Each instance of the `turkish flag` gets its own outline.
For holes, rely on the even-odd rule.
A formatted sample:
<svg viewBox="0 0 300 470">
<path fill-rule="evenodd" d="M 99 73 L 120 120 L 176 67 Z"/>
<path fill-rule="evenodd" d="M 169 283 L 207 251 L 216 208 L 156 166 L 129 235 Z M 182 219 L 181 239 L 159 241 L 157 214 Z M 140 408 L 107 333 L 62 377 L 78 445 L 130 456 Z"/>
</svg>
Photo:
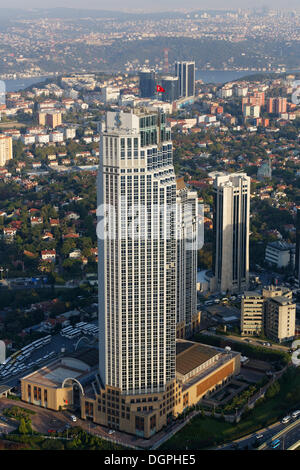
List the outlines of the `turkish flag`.
<svg viewBox="0 0 300 470">
<path fill-rule="evenodd" d="M 157 92 L 165 92 L 165 89 L 159 85 L 157 85 Z"/>
</svg>

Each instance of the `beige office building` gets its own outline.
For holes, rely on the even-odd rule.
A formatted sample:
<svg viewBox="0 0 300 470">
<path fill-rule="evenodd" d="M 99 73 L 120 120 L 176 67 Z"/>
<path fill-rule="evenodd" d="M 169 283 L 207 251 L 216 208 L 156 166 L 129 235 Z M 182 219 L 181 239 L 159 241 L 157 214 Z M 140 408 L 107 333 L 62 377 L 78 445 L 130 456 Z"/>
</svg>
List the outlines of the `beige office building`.
<svg viewBox="0 0 300 470">
<path fill-rule="evenodd" d="M 3 135 L 0 135 L 0 167 L 4 166 L 7 162 L 13 158 L 13 156 L 12 137 Z"/>
<path fill-rule="evenodd" d="M 53 129 L 61 125 L 62 123 L 62 116 L 61 112 L 57 111 L 51 111 L 45 112 L 39 112 L 38 115 L 38 120 L 40 125 L 44 126 L 48 126 L 48 127 Z"/>
<path fill-rule="evenodd" d="M 91 378 L 94 377 L 98 363 L 98 353 L 97 349 L 83 349 L 52 361 L 44 367 L 25 376 L 21 380 L 21 399 L 26 402 L 56 411 L 80 406 L 81 397 L 85 395 L 84 385 L 90 382 Z"/>
<path fill-rule="evenodd" d="M 211 285 L 211 290 L 219 292 L 242 292 L 247 288 L 249 281 L 249 232 L 250 210 L 250 178 L 244 173 L 239 173 L 227 174 L 223 173 L 216 176 L 213 183 L 214 193 L 214 220 L 213 233 L 214 237 L 213 262 L 213 272 L 214 276 Z"/>
<path fill-rule="evenodd" d="M 164 390 L 146 394 L 142 393 L 132 394 L 122 393 L 119 387 L 107 386 L 103 389 L 98 376 L 93 385 L 93 389 L 99 387 L 95 397 L 87 391 L 82 397 L 81 408 L 81 415 L 83 419 L 92 419 L 95 423 L 142 437 L 148 438 L 157 432 L 179 415 L 187 408 L 197 404 L 203 397 L 207 397 L 214 391 L 224 386 L 236 375 L 240 374 L 240 353 L 230 351 L 184 340 L 176 340 L 176 378 L 168 383 Z"/>
<path fill-rule="evenodd" d="M 245 292 L 242 298 L 241 305 L 241 334 L 247 336 L 252 336 L 259 335 L 263 331 L 264 323 L 264 306 L 265 302 L 263 297 L 261 293 L 255 292 Z"/>
<path fill-rule="evenodd" d="M 294 339 L 295 334 L 296 312 L 296 304 L 292 300 L 282 296 L 276 296 L 268 299 L 266 306 L 266 335 L 271 339 L 280 343 Z"/>
<path fill-rule="evenodd" d="M 293 339 L 295 335 L 296 311 L 296 306 L 292 299 L 292 291 L 285 287 L 273 286 L 264 287 L 261 292 L 245 292 L 242 298 L 241 307 L 241 334 L 244 336 L 257 336 L 264 332 L 266 336 L 275 341 L 281 342 Z"/>
</svg>

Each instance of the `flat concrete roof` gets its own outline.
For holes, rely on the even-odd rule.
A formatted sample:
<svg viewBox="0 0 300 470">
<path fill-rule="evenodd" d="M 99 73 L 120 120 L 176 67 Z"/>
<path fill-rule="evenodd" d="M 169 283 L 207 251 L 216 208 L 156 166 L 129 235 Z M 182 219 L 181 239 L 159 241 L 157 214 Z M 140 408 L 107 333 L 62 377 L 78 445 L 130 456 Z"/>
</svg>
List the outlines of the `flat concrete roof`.
<svg viewBox="0 0 300 470">
<path fill-rule="evenodd" d="M 56 361 L 48 366 L 45 366 L 23 378 L 25 380 L 48 387 L 61 387 L 63 381 L 67 378 L 78 378 L 85 373 L 81 370 L 76 369 L 61 364 L 61 360 Z"/>
<path fill-rule="evenodd" d="M 243 297 L 258 297 L 262 298 L 262 294 L 256 291 L 245 291 L 243 295 Z"/>
<path fill-rule="evenodd" d="M 291 305 L 295 303 L 293 300 L 282 296 L 276 296 L 268 299 L 268 300 L 273 301 L 283 306 L 287 305 Z"/>
<path fill-rule="evenodd" d="M 212 347 L 201 344 L 188 341 L 177 340 L 176 345 L 176 372 L 182 375 L 186 375 L 190 372 L 206 362 L 213 357 L 219 354 L 219 351 Z"/>
<path fill-rule="evenodd" d="M 75 351 L 51 362 L 50 364 L 43 367 L 36 371 L 31 373 L 22 379 L 45 386 L 52 387 L 60 387 L 66 378 L 72 378 L 80 380 L 80 378 L 84 376 L 92 370 L 98 363 L 98 350 L 93 348 Z"/>
<path fill-rule="evenodd" d="M 216 315 L 222 317 L 226 317 L 233 316 L 240 317 L 240 311 L 236 308 L 232 306 L 222 305 L 214 305 L 212 306 L 207 306 L 206 309 L 211 315 Z"/>
</svg>

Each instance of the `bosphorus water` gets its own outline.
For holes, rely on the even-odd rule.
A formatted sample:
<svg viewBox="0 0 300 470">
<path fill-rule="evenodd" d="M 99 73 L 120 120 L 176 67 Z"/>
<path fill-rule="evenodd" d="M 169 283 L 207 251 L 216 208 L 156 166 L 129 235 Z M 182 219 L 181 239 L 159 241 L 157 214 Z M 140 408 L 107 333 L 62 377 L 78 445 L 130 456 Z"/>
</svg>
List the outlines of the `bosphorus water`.
<svg viewBox="0 0 300 470">
<path fill-rule="evenodd" d="M 204 83 L 223 83 L 243 77 L 254 73 L 256 72 L 240 71 L 220 71 L 196 70 L 196 80 L 202 79 Z M 38 77 L 24 78 L 4 80 L 6 87 L 6 92 L 13 92 L 17 91 L 22 90 L 32 85 L 43 82 L 49 77 Z"/>
</svg>

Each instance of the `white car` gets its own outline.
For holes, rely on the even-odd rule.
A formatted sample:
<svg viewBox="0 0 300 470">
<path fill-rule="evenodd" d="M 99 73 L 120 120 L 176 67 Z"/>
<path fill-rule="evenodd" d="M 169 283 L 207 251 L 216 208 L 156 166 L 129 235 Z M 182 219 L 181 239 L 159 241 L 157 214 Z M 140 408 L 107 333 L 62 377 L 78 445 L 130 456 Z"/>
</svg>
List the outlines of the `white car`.
<svg viewBox="0 0 300 470">
<path fill-rule="evenodd" d="M 257 436 L 256 434 L 256 439 L 259 440 L 263 438 L 265 436 L 262 434 L 258 434 Z"/>
<path fill-rule="evenodd" d="M 298 411 L 294 411 L 291 416 L 295 419 L 296 418 L 300 415 L 300 410 L 296 410 Z"/>
<path fill-rule="evenodd" d="M 291 416 L 287 415 L 289 416 L 284 417 L 282 420 L 282 424 L 286 424 L 287 423 L 291 420 Z"/>
<path fill-rule="evenodd" d="M 75 415 L 71 415 L 71 417 L 70 417 L 73 422 L 76 422 L 77 420 L 76 416 Z"/>
<path fill-rule="evenodd" d="M 108 434 L 111 435 L 115 433 L 115 430 L 112 430 L 112 429 L 108 431 Z"/>
</svg>

